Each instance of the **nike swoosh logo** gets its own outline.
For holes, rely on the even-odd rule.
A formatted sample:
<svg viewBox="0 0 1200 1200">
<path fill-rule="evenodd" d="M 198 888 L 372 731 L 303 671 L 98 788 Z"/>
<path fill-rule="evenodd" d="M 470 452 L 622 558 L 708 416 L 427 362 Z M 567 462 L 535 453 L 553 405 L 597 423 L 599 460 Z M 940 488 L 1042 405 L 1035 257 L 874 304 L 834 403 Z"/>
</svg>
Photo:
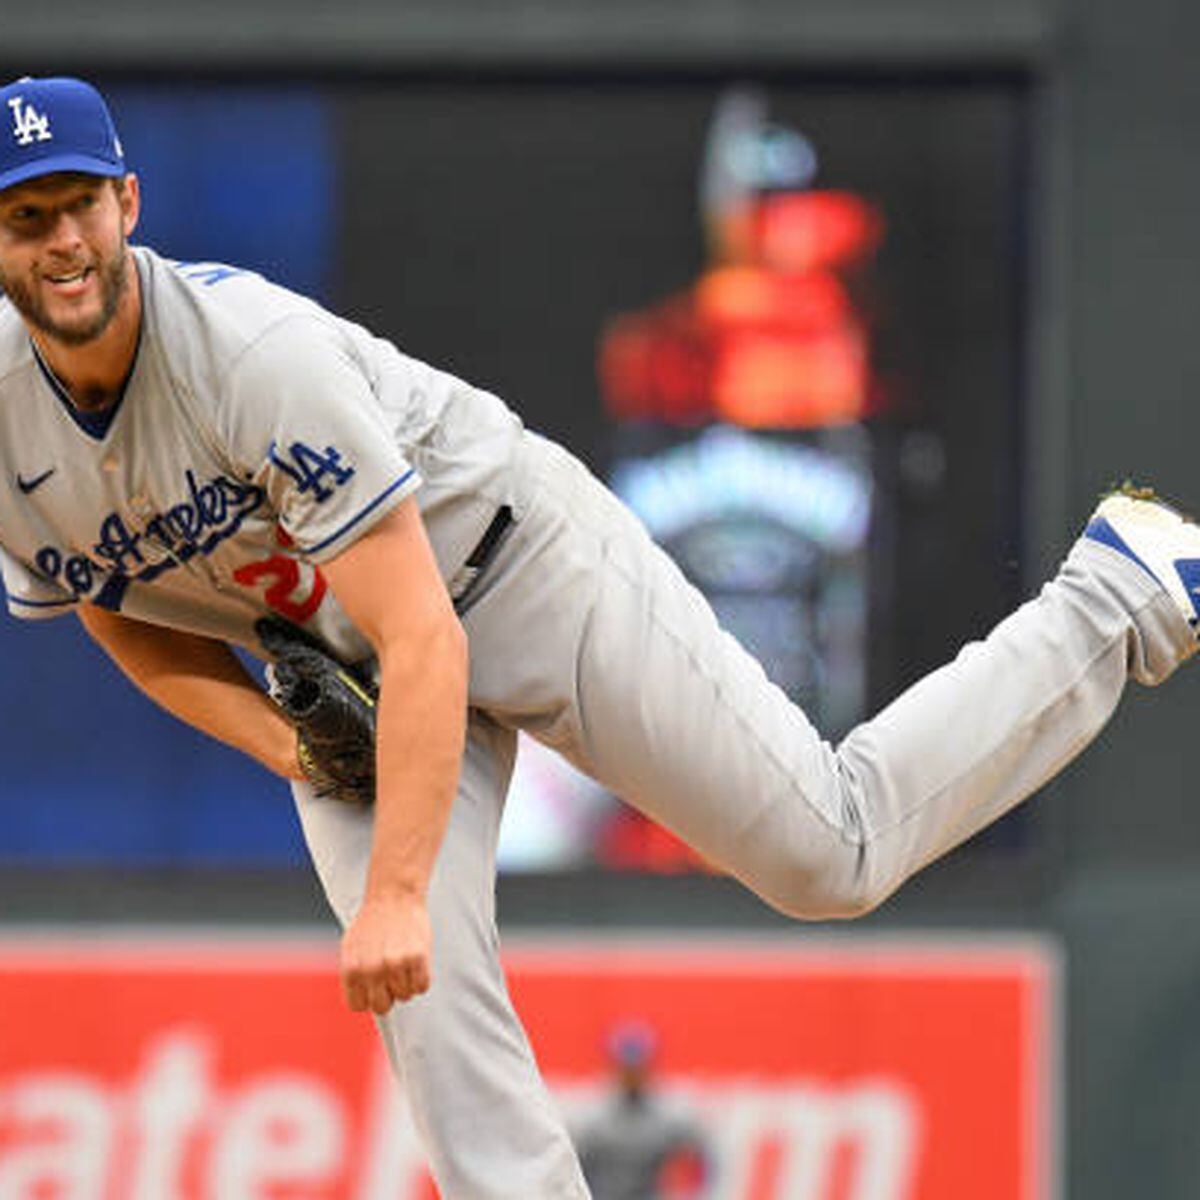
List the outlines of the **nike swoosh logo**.
<svg viewBox="0 0 1200 1200">
<path fill-rule="evenodd" d="M 27 495 L 31 493 L 55 473 L 56 468 L 52 467 L 39 475 L 29 480 L 24 479 L 19 473 L 17 476 L 17 483 L 19 488 L 22 493 Z"/>
</svg>

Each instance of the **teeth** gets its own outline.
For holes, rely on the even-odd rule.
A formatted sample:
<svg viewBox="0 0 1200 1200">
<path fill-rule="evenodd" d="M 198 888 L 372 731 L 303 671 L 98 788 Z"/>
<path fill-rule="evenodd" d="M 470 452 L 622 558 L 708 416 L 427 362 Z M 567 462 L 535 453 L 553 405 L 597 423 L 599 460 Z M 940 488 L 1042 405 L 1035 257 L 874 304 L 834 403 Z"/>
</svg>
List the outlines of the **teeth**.
<svg viewBox="0 0 1200 1200">
<path fill-rule="evenodd" d="M 82 269 L 72 275 L 54 276 L 48 276 L 51 282 L 59 284 L 73 283 L 82 280 L 86 273 L 86 269 Z"/>
</svg>

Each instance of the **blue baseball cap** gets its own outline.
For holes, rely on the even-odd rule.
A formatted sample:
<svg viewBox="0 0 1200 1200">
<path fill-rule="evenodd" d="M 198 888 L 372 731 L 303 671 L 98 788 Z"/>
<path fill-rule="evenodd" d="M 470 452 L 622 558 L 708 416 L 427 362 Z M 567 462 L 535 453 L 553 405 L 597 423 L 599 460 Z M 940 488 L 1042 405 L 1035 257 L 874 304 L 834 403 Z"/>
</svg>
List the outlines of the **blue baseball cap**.
<svg viewBox="0 0 1200 1200">
<path fill-rule="evenodd" d="M 0 190 L 42 176 L 58 172 L 76 172 L 118 178 L 126 173 L 123 150 L 108 108 L 99 91 L 81 80 L 63 77 L 37 79 L 26 77 L 0 88 Z"/>
</svg>

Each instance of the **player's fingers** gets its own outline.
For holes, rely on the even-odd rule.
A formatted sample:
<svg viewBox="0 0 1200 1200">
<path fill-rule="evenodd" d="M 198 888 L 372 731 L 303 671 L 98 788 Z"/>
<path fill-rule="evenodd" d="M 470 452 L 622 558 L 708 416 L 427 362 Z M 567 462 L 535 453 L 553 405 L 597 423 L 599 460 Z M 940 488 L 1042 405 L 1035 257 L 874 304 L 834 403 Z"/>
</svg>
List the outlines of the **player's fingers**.
<svg viewBox="0 0 1200 1200">
<path fill-rule="evenodd" d="M 406 1000 L 410 993 L 409 965 L 407 959 L 402 957 L 391 960 L 387 965 L 387 980 L 392 993 L 397 1000 Z"/>
<path fill-rule="evenodd" d="M 421 994 L 429 990 L 431 979 L 429 961 L 427 957 L 421 956 L 413 965 L 411 973 L 412 991 L 413 996 Z"/>
<path fill-rule="evenodd" d="M 390 1009 L 394 1001 L 392 990 L 384 979 L 380 978 L 373 981 L 368 988 L 368 1004 L 371 1011 L 378 1015 L 383 1015 Z"/>
<path fill-rule="evenodd" d="M 365 1011 L 368 1006 L 368 989 L 364 975 L 360 971 L 347 969 L 342 972 L 342 981 L 343 993 L 348 1007 L 353 1011 L 358 1012 Z"/>
<path fill-rule="evenodd" d="M 356 960 L 343 967 L 342 975 L 343 989 L 350 1010 L 360 1012 L 369 1010 L 378 1013 L 386 1012 L 393 1002 L 386 969 L 361 960 Z"/>
<path fill-rule="evenodd" d="M 390 965 L 388 976 L 389 984 L 395 997 L 400 1000 L 407 1000 L 427 990 L 429 985 L 429 975 L 427 961 L 422 955 L 396 961 Z"/>
</svg>

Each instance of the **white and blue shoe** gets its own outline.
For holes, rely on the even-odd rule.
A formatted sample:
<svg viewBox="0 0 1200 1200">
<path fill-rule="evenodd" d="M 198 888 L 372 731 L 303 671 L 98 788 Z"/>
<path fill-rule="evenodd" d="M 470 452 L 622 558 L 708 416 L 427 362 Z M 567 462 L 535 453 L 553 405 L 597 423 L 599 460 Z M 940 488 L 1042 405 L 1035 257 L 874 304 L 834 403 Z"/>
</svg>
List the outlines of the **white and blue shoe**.
<svg viewBox="0 0 1200 1200">
<path fill-rule="evenodd" d="M 1084 531 L 1084 536 L 1117 550 L 1150 574 L 1169 594 L 1194 632 L 1200 635 L 1200 525 L 1158 497 L 1152 489 L 1127 484 L 1109 494 L 1101 501 Z"/>
</svg>

